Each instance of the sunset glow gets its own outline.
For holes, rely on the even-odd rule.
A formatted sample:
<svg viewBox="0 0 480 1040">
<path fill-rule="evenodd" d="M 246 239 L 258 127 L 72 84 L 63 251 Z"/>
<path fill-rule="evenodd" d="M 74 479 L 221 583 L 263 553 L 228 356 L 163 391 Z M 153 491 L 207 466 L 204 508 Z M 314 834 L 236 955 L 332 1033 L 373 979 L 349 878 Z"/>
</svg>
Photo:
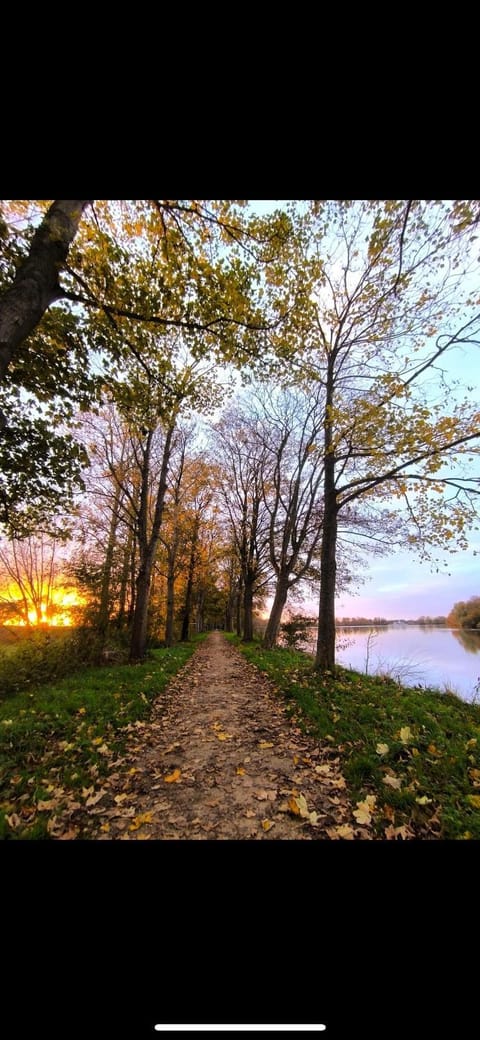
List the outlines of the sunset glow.
<svg viewBox="0 0 480 1040">
<path fill-rule="evenodd" d="M 65 587 L 49 590 L 49 599 L 42 600 L 40 607 L 40 621 L 37 615 L 37 610 L 32 603 L 28 611 L 28 623 L 33 626 L 69 627 L 76 623 L 72 608 L 83 607 L 86 603 L 86 599 L 75 589 L 65 590 Z M 4 602 L 18 602 L 18 589 L 11 588 L 3 589 L 0 593 L 0 599 Z M 26 627 L 27 622 L 12 610 L 12 615 L 3 621 L 3 625 L 10 626 Z"/>
</svg>

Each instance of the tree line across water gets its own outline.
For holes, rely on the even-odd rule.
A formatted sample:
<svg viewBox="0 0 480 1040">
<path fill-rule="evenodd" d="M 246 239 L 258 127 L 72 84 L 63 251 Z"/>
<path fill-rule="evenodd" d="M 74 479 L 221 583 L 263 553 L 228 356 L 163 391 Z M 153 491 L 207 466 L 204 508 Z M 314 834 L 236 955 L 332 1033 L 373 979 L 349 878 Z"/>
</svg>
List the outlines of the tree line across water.
<svg viewBox="0 0 480 1040">
<path fill-rule="evenodd" d="M 261 217 L 244 202 L 190 200 L 51 202 L 3 202 L 0 231 L 0 509 L 4 612 L 13 604 L 23 622 L 51 620 L 73 589 L 84 621 L 105 645 L 116 631 L 128 641 L 130 661 L 143 659 L 149 640 L 186 640 L 190 632 L 219 624 L 252 639 L 254 614 L 272 597 L 263 644 L 275 645 L 284 608 L 307 591 L 319 596 L 315 668 L 329 671 L 335 667 L 335 593 L 358 583 L 366 556 L 408 547 L 425 558 L 441 547 L 462 548 L 477 515 L 479 415 L 471 389 L 449 375 L 449 358 L 477 347 L 480 318 L 471 285 L 476 268 L 475 231 L 480 215 L 478 203 L 410 200 L 290 202 Z"/>
</svg>

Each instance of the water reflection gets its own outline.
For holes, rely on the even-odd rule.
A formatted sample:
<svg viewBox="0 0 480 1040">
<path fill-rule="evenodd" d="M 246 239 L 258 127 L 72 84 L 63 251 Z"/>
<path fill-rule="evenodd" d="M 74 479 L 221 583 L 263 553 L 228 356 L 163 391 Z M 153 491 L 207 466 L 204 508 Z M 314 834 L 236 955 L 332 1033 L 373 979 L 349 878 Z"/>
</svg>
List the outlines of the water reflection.
<svg viewBox="0 0 480 1040">
<path fill-rule="evenodd" d="M 474 630 L 464 629 L 451 629 L 451 634 L 461 645 L 468 653 L 476 654 L 480 652 L 480 632 Z"/>
<path fill-rule="evenodd" d="M 367 625 L 343 626 L 337 630 L 337 658 L 340 664 L 358 671 L 371 674 L 388 674 L 406 685 L 420 685 L 450 691 L 467 700 L 480 698 L 479 682 L 480 662 L 477 656 L 480 652 L 480 632 L 466 629 L 449 629 L 443 626 L 420 626 L 394 623 L 390 625 Z"/>
</svg>

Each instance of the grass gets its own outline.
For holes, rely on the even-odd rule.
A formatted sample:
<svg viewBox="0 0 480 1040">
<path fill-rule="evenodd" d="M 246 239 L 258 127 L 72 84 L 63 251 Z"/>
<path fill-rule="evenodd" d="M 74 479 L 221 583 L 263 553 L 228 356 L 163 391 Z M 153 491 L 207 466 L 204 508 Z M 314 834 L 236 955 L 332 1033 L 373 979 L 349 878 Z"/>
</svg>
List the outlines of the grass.
<svg viewBox="0 0 480 1040">
<path fill-rule="evenodd" d="M 135 666 L 122 665 L 87 668 L 53 683 L 37 686 L 0 703 L 0 839 L 45 839 L 55 835 L 55 817 L 76 803 L 81 806 L 86 797 L 81 793 L 107 774 L 124 749 L 128 734 L 125 727 L 149 716 L 152 703 L 195 650 L 198 643 L 198 636 L 193 642 L 166 649 L 152 651 L 146 662 Z M 51 809 L 43 807 L 50 802 Z"/>
<path fill-rule="evenodd" d="M 234 636 L 230 638 L 247 658 L 270 677 L 287 703 L 287 711 L 297 719 L 304 730 L 338 748 L 353 804 L 369 795 L 377 797 L 371 826 L 378 837 L 383 837 L 387 829 L 407 826 L 407 835 L 421 838 L 480 839 L 480 707 L 434 690 L 417 690 L 400 686 L 391 679 L 374 677 L 339 668 L 336 675 L 319 675 L 313 671 L 311 657 L 301 652 L 281 649 L 266 651 L 257 644 L 243 644 Z"/>
</svg>

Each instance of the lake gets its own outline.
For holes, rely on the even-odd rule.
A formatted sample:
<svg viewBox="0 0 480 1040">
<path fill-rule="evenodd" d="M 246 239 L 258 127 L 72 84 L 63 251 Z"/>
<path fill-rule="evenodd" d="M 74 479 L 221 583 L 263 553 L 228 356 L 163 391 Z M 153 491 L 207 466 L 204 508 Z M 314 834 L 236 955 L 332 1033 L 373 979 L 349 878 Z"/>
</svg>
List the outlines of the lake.
<svg viewBox="0 0 480 1040">
<path fill-rule="evenodd" d="M 337 662 L 356 671 L 378 674 L 386 673 L 408 686 L 422 685 L 443 690 L 447 688 L 466 701 L 480 702 L 480 632 L 462 629 L 450 629 L 439 627 L 394 624 L 387 627 L 354 626 L 337 629 Z"/>
</svg>

